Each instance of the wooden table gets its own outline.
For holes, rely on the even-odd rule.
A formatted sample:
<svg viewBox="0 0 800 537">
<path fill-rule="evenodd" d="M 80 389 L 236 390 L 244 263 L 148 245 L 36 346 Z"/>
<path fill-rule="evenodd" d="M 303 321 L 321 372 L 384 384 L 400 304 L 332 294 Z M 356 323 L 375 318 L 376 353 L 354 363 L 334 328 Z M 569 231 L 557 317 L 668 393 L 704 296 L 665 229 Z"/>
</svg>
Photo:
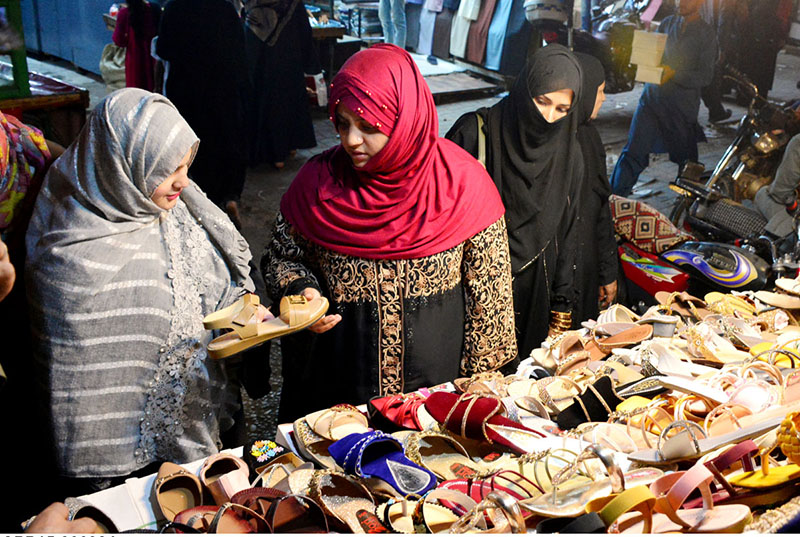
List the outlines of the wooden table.
<svg viewBox="0 0 800 537">
<path fill-rule="evenodd" d="M 39 73 L 29 72 L 31 96 L 5 99 L 0 100 L 0 110 L 11 114 L 41 129 L 47 138 L 57 142 L 66 147 L 76 138 L 86 120 L 86 110 L 91 102 L 88 90 L 68 84 L 59 80 Z M 0 73 L 11 70 L 11 65 L 0 61 Z"/>
</svg>

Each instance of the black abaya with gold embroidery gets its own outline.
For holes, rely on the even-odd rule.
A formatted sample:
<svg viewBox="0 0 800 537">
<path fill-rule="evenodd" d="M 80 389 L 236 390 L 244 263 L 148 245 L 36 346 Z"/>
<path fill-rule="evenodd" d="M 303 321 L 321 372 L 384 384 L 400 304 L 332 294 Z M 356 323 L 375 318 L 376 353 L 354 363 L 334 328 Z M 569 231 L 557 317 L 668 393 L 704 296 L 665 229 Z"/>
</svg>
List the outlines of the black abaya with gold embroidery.
<svg viewBox="0 0 800 537">
<path fill-rule="evenodd" d="M 502 219 L 457 247 L 419 259 L 373 260 L 339 254 L 308 241 L 279 215 L 272 239 L 262 260 L 262 267 L 269 294 L 276 300 L 285 295 L 298 294 L 307 287 L 318 288 L 331 302 L 329 313 L 341 313 L 342 321 L 329 331 L 318 335 L 306 330 L 281 339 L 284 381 L 278 417 L 283 423 L 338 403 L 362 404 L 374 396 L 408 392 L 453 380 L 459 376 L 495 369 L 516 357 L 510 308 L 506 310 L 511 290 L 507 279 L 500 277 L 508 268 L 505 225 Z"/>
</svg>

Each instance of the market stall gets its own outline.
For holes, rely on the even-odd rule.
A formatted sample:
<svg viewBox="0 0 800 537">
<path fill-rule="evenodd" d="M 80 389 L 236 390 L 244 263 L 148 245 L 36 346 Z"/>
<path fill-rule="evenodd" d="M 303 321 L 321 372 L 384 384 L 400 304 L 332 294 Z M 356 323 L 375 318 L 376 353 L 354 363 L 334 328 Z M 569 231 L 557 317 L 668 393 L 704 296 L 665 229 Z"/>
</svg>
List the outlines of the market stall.
<svg viewBox="0 0 800 537">
<path fill-rule="evenodd" d="M 125 485 L 81 498 L 84 510 L 90 505 L 105 514 L 105 530 L 172 528 L 231 533 L 316 531 L 422 533 L 484 531 L 512 533 L 595 532 L 772 532 L 785 525 L 800 511 L 797 485 L 800 479 L 800 329 L 795 316 L 800 307 L 800 281 L 779 278 L 777 292 L 709 293 L 700 298 L 684 292 L 659 295 L 660 304 L 641 315 L 616 304 L 578 330 L 567 330 L 545 342 L 510 375 L 490 371 L 415 392 L 377 397 L 361 406 L 335 405 L 280 426 L 276 440 L 263 440 L 182 466 L 166 463 L 156 475 L 126 481 Z"/>
</svg>

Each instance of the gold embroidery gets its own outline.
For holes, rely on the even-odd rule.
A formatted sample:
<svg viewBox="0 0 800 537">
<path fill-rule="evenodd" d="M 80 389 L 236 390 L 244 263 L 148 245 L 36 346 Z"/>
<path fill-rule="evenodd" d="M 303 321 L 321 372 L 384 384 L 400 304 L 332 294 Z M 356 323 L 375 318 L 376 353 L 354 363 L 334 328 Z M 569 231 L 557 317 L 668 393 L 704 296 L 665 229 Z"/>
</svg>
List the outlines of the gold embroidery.
<svg viewBox="0 0 800 537">
<path fill-rule="evenodd" d="M 462 244 L 443 252 L 423 258 L 404 260 L 378 260 L 358 258 L 333 252 L 304 238 L 279 213 L 272 240 L 265 253 L 265 279 L 271 296 L 280 296 L 287 285 L 299 278 L 314 278 L 314 273 L 324 279 L 333 304 L 360 303 L 376 304 L 378 315 L 378 357 L 379 373 L 378 386 L 382 395 L 403 393 L 404 328 L 404 300 L 440 295 L 463 284 L 466 300 L 464 349 L 461 364 L 462 373 L 467 375 L 496 369 L 514 358 L 517 352 L 514 325 L 510 259 L 504 218 Z"/>
<path fill-rule="evenodd" d="M 273 297 L 280 297 L 285 289 L 292 281 L 302 278 L 309 278 L 316 282 L 316 278 L 304 264 L 306 254 L 302 246 L 303 240 L 298 241 L 299 235 L 293 231 L 291 226 L 285 219 L 283 215 L 279 213 L 274 226 L 272 238 L 266 249 L 262 263 L 262 267 L 270 267 L 263 273 L 268 293 Z"/>
<path fill-rule="evenodd" d="M 381 395 L 391 395 L 403 392 L 403 362 L 404 352 L 403 321 L 403 285 L 405 264 L 403 260 L 381 262 L 378 271 L 378 287 L 379 291 L 378 310 L 380 329 L 378 357 L 379 361 L 380 391 Z"/>
<path fill-rule="evenodd" d="M 513 359 L 517 353 L 514 325 L 511 271 L 505 221 L 502 217 L 494 224 L 465 243 L 464 260 L 466 307 L 464 354 L 462 360 L 462 373 L 468 376 L 477 373 L 496 369 Z"/>
</svg>

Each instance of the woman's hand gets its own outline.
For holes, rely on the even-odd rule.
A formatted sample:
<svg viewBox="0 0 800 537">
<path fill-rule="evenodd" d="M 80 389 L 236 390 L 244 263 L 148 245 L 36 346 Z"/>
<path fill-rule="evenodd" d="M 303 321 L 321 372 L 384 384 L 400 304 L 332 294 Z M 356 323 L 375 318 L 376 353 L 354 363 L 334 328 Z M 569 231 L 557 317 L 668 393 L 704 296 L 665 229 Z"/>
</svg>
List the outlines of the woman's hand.
<svg viewBox="0 0 800 537">
<path fill-rule="evenodd" d="M 315 333 L 320 334 L 329 330 L 341 321 L 341 315 L 337 314 L 332 315 L 327 315 L 321 318 L 321 319 L 311 326 L 308 329 Z M 309 287 L 303 290 L 301 294 L 309 301 L 311 301 L 321 297 L 321 293 L 317 290 Z"/>
<path fill-rule="evenodd" d="M 5 244 L 0 239 L 0 301 L 4 299 L 10 292 L 15 282 L 15 270 L 9 258 L 8 250 Z"/>
<path fill-rule="evenodd" d="M 276 317 L 271 313 L 269 309 L 259 303 L 257 311 L 255 315 L 258 322 L 268 321 Z"/>
<path fill-rule="evenodd" d="M 605 285 L 599 287 L 599 305 L 600 309 L 604 309 L 608 307 L 615 302 L 618 292 L 618 285 L 616 280 L 609 284 Z"/>
</svg>

